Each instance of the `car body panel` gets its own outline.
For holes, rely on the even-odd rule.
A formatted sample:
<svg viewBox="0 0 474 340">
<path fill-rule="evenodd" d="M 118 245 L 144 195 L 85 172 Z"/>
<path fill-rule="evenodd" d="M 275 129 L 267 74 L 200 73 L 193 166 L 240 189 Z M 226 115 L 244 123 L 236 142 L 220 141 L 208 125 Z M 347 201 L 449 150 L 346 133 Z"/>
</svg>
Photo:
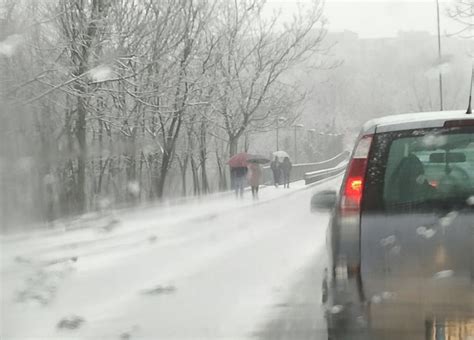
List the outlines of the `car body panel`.
<svg viewBox="0 0 474 340">
<path fill-rule="evenodd" d="M 374 326 L 386 327 L 394 329 L 408 327 L 410 318 L 418 328 L 421 322 L 438 318 L 458 318 L 470 321 L 474 316 L 474 212 L 472 208 L 452 210 L 440 210 L 410 214 L 364 211 L 364 197 L 358 230 L 341 230 L 341 217 L 338 208 L 334 209 L 328 231 L 329 270 L 325 284 L 328 288 L 328 297 L 326 301 L 328 324 L 332 318 L 343 318 L 342 314 L 336 316 L 331 313 L 331 306 L 338 305 L 346 306 L 347 310 L 354 309 L 368 311 L 366 316 Z M 358 140 L 366 135 L 378 135 L 386 133 L 432 129 L 442 129 L 447 121 L 474 120 L 474 116 L 461 111 L 447 111 L 407 114 L 384 117 L 367 122 L 361 130 Z M 342 256 L 349 266 L 357 262 L 360 266 L 358 274 L 340 278 L 336 276 L 338 261 Z M 467 172 L 471 178 L 465 182 L 472 187 L 474 180 L 474 172 L 470 163 L 455 163 L 455 175 L 464 180 L 463 175 Z M 437 163 L 427 164 L 427 175 L 435 181 L 440 180 L 436 175 Z M 379 157 L 371 151 L 369 155 L 369 165 L 372 157 Z M 336 207 L 341 203 L 342 186 Z"/>
<path fill-rule="evenodd" d="M 448 217 L 433 214 L 397 215 L 363 215 L 361 222 L 361 276 L 364 295 L 369 299 L 379 296 L 383 299 L 384 294 L 400 302 L 409 303 L 416 302 L 421 305 L 441 304 L 462 306 L 466 304 L 466 292 L 472 291 L 473 234 L 474 214 L 470 212 L 461 212 L 447 225 L 445 221 Z M 451 291 L 446 294 L 446 289 L 451 286 Z"/>
</svg>

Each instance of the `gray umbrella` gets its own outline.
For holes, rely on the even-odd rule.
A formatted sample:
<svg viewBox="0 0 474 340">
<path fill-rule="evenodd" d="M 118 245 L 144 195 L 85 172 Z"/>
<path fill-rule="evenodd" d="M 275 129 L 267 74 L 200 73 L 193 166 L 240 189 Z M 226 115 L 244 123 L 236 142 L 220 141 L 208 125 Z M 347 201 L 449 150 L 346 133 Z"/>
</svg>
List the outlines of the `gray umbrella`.
<svg viewBox="0 0 474 340">
<path fill-rule="evenodd" d="M 278 158 L 278 159 L 280 162 L 284 160 L 283 159 L 287 157 L 290 158 L 289 154 L 287 152 L 283 151 L 280 150 L 280 151 L 273 152 L 273 156 L 279 157 Z"/>
</svg>

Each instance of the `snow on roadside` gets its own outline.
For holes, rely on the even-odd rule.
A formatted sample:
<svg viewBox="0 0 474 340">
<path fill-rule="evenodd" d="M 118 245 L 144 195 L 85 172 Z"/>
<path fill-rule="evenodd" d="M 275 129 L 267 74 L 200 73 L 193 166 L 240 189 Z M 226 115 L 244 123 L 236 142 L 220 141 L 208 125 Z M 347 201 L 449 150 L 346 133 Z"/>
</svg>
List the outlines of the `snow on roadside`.
<svg viewBox="0 0 474 340">
<path fill-rule="evenodd" d="M 300 184 L 289 190 L 268 188 L 261 192 L 262 200 L 254 203 L 249 197 L 240 202 L 232 198 L 188 204 L 161 209 L 140 209 L 115 216 L 121 224 L 108 233 L 102 234 L 90 228 L 6 243 L 7 247 L 2 253 L 2 309 L 10 312 L 2 317 L 4 337 L 26 336 L 115 339 L 147 336 L 153 338 L 178 339 L 211 338 L 215 337 L 240 338 L 248 335 L 265 313 L 265 306 L 269 306 L 297 269 L 324 241 L 323 231 L 328 217 L 320 216 L 321 227 L 314 226 L 314 215 L 309 215 L 309 199 L 311 191 L 300 191 L 304 186 Z M 23 289 L 31 296 L 45 294 L 47 303 L 38 303 L 34 297 L 27 303 L 14 300 Z M 330 180 L 326 185 L 337 185 L 338 180 Z"/>
<path fill-rule="evenodd" d="M 37 259 L 37 254 L 41 254 L 47 260 L 53 260 L 59 257 L 64 257 L 70 254 L 79 255 L 85 255 L 89 253 L 79 254 L 77 248 L 82 250 L 89 249 L 91 253 L 95 254 L 95 248 L 103 249 L 110 242 L 113 248 L 119 242 L 122 246 L 129 245 L 133 247 L 145 239 L 138 231 L 145 232 L 150 231 L 150 237 L 169 237 L 176 232 L 175 224 L 202 218 L 206 219 L 231 210 L 266 202 L 286 195 L 295 191 L 305 189 L 304 180 L 292 183 L 292 189 L 265 187 L 261 192 L 261 199 L 257 202 L 253 201 L 249 193 L 241 200 L 237 200 L 231 195 L 209 199 L 191 201 L 186 204 L 168 206 L 164 205 L 151 206 L 120 211 L 113 211 L 103 216 L 99 216 L 95 219 L 89 218 L 83 222 L 83 228 L 76 227 L 72 230 L 65 229 L 30 233 L 24 233 L 20 235 L 2 236 L 0 240 L 3 250 L 3 256 L 10 257 L 10 260 L 17 259 L 21 261 L 32 261 L 32 258 Z M 81 223 L 80 219 L 74 223 Z M 2 265 L 2 270 L 6 268 Z"/>
</svg>

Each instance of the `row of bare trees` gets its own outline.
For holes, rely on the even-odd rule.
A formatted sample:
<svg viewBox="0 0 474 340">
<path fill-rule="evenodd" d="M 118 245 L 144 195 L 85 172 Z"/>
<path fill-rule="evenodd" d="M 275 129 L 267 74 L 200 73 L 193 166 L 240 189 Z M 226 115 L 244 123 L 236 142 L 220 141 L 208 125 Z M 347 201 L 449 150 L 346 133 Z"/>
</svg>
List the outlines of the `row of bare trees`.
<svg viewBox="0 0 474 340">
<path fill-rule="evenodd" d="M 450 33 L 462 38 L 472 40 L 474 37 L 474 0 L 453 0 L 453 2 L 449 8 L 447 12 L 448 16 L 459 24 L 459 29 L 455 32 Z"/>
<path fill-rule="evenodd" d="M 14 211 L 28 211 L 32 220 L 51 220 L 61 216 L 105 207 L 111 203 L 131 202 L 161 198 L 172 195 L 201 194 L 227 187 L 226 159 L 249 145 L 242 140 L 250 133 L 270 129 L 277 116 L 287 116 L 290 123 L 306 94 L 296 83 L 285 81 L 285 75 L 297 65 L 323 52 L 322 43 L 326 32 L 321 3 L 317 0 L 299 10 L 291 19 L 282 20 L 281 13 L 269 11 L 264 0 L 69 0 L 30 1 L 2 0 L 0 19 L 0 54 L 2 111 L 1 145 L 2 221 L 5 226 L 17 221 Z"/>
</svg>

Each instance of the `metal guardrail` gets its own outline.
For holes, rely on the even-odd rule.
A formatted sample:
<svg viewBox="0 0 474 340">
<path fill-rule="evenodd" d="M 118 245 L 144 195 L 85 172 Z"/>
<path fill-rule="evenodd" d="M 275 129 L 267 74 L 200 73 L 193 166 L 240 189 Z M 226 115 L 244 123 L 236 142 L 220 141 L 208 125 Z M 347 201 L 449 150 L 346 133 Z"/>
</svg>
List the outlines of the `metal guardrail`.
<svg viewBox="0 0 474 340">
<path fill-rule="evenodd" d="M 332 168 L 337 166 L 349 157 L 349 152 L 345 151 L 329 159 L 321 162 L 313 163 L 307 163 L 293 164 L 293 166 L 290 177 L 290 182 L 292 182 L 305 179 L 305 175 L 311 172 L 320 171 Z M 263 166 L 263 183 L 270 186 L 273 182 L 273 175 L 271 170 L 269 166 Z"/>
<path fill-rule="evenodd" d="M 339 174 L 345 171 L 346 168 L 348 163 L 344 161 L 344 163 L 332 168 L 305 173 L 304 177 L 305 183 L 306 185 L 314 183 L 335 175 Z"/>
</svg>

